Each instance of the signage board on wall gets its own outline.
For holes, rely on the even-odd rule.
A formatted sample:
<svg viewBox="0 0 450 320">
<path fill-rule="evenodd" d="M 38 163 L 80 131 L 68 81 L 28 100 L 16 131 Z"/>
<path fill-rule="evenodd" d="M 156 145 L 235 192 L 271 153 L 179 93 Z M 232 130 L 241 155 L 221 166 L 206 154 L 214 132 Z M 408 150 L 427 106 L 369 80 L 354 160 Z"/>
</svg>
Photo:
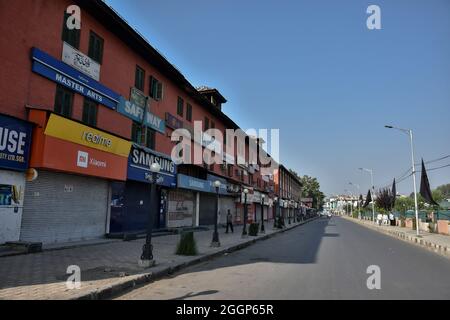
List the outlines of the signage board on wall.
<svg viewBox="0 0 450 320">
<path fill-rule="evenodd" d="M 36 164 L 37 166 L 67 172 L 118 180 L 125 181 L 126 179 L 127 158 L 125 157 L 91 148 L 82 145 L 52 137 L 46 135 L 44 147 L 42 151 L 42 161 Z"/>
<path fill-rule="evenodd" d="M 152 163 L 156 162 L 162 167 L 158 175 L 159 179 L 157 180 L 157 184 L 169 187 L 176 187 L 177 166 L 170 158 L 170 157 L 156 152 L 133 143 L 128 161 L 128 169 L 127 178 L 130 180 L 140 181 L 142 182 L 151 183 L 151 174 L 150 167 Z"/>
<path fill-rule="evenodd" d="M 30 148 L 32 132 L 32 124 L 24 121 L 7 116 L 0 115 L 0 168 L 22 171 L 25 171 L 28 167 L 28 163 L 30 152 Z"/>
<path fill-rule="evenodd" d="M 94 79 L 63 62 L 53 57 L 39 49 L 33 47 L 32 52 L 32 71 L 50 80 L 66 87 L 73 91 L 91 99 L 103 105 L 112 109 L 115 109 L 119 100 L 120 95 L 100 83 Z"/>
<path fill-rule="evenodd" d="M 167 227 L 177 227 L 192 226 L 195 209 L 195 198 L 194 193 L 182 190 L 171 190 L 169 193 L 169 197 L 167 213 L 168 217 L 167 222 Z"/>
<path fill-rule="evenodd" d="M 99 81 L 100 77 L 100 64 L 93 60 L 93 59 L 74 48 L 65 42 L 63 42 L 62 61 L 66 63 L 96 80 Z"/>
<path fill-rule="evenodd" d="M 131 146 L 130 142 L 99 130 L 62 117 L 55 114 L 51 114 L 44 133 L 46 135 L 75 143 L 106 152 L 115 154 L 124 157 L 128 157 Z"/>
<path fill-rule="evenodd" d="M 145 109 L 136 104 L 131 101 L 126 100 L 124 97 L 120 97 L 119 103 L 117 107 L 117 111 L 122 114 L 135 121 L 142 123 L 146 126 L 151 128 L 161 133 L 165 134 L 165 121 L 161 119 L 152 113 L 148 111 L 144 113 Z M 145 117 L 144 122 L 143 119 L 144 115 Z"/>
<path fill-rule="evenodd" d="M 212 193 L 216 193 L 215 187 L 213 185 L 213 181 L 205 180 L 197 178 L 182 174 L 178 174 L 177 177 L 177 186 L 180 188 L 188 189 L 203 192 Z M 219 188 L 219 194 L 228 194 L 227 188 L 225 187 L 223 188 Z"/>
<path fill-rule="evenodd" d="M 134 104 L 138 106 L 143 109 L 146 107 L 149 108 L 148 102 L 149 100 L 139 89 L 132 87 L 130 90 L 130 101 Z M 146 102 L 147 102 L 147 106 L 146 106 Z"/>
</svg>

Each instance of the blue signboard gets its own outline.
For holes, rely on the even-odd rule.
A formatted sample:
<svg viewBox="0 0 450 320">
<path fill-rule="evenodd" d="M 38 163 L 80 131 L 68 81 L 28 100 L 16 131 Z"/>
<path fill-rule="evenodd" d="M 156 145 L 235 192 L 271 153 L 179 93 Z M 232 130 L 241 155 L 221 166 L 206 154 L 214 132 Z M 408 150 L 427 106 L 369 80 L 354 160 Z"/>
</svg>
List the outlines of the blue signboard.
<svg viewBox="0 0 450 320">
<path fill-rule="evenodd" d="M 161 168 L 160 172 L 158 174 L 157 184 L 169 187 L 176 187 L 176 178 L 177 168 L 175 163 L 167 156 L 146 148 L 134 144 L 133 143 L 128 161 L 128 165 L 127 178 L 130 180 L 140 181 L 142 182 L 151 183 L 152 172 L 149 170 L 152 163 L 156 162 L 160 164 Z"/>
<path fill-rule="evenodd" d="M 121 96 L 117 107 L 117 111 L 122 114 L 133 120 L 144 124 L 144 125 L 164 134 L 165 132 L 165 121 L 150 112 L 145 112 L 145 119 L 143 122 L 142 120 L 144 116 L 144 109 Z"/>
<path fill-rule="evenodd" d="M 32 132 L 32 124 L 7 116 L 0 115 L 0 168 L 3 168 L 21 171 L 25 171 L 28 167 L 28 163 L 30 152 L 30 148 Z"/>
<path fill-rule="evenodd" d="M 181 188 L 194 190 L 202 192 L 216 193 L 215 187 L 213 186 L 213 182 L 218 179 L 210 180 L 205 180 L 185 175 L 179 173 L 177 176 L 178 187 Z M 228 194 L 226 184 L 222 184 L 224 185 L 219 188 L 219 194 Z"/>
<path fill-rule="evenodd" d="M 68 88 L 105 106 L 110 108 L 115 109 L 119 101 L 120 95 L 93 79 L 61 61 L 56 59 L 44 52 L 36 48 L 32 48 L 32 58 L 33 62 L 32 67 L 32 71 Z"/>
</svg>

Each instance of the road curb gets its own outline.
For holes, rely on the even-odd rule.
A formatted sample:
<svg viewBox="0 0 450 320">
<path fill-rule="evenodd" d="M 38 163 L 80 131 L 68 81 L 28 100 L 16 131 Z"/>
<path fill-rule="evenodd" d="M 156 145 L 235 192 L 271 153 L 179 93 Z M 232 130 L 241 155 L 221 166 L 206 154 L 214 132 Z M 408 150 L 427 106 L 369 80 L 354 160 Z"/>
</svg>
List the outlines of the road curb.
<svg viewBox="0 0 450 320">
<path fill-rule="evenodd" d="M 404 232 L 399 231 L 395 230 L 389 230 L 381 229 L 375 226 L 350 218 L 343 216 L 345 219 L 366 227 L 373 230 L 395 237 L 406 242 L 408 242 L 426 249 L 433 252 L 450 259 L 450 247 L 441 245 L 425 239 L 416 237 L 416 236 L 409 235 Z"/>
<path fill-rule="evenodd" d="M 137 286 L 147 284 L 179 271 L 186 268 L 215 258 L 227 253 L 234 252 L 246 248 L 259 241 L 263 241 L 312 221 L 314 221 L 320 217 L 316 217 L 299 223 L 260 237 L 251 239 L 250 236 L 248 241 L 230 246 L 219 251 L 201 256 L 189 261 L 179 263 L 154 272 L 149 272 L 144 274 L 140 274 L 130 279 L 125 280 L 119 283 L 106 286 L 75 296 L 69 298 L 69 300 L 98 300 L 107 299 L 118 295 L 123 292 L 131 289 Z"/>
</svg>

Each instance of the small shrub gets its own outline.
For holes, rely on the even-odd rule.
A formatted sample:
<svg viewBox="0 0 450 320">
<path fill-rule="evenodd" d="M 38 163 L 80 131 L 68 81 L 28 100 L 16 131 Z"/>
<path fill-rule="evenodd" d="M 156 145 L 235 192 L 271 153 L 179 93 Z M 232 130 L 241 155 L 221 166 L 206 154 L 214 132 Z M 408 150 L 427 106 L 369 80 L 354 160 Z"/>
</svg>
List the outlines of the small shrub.
<svg viewBox="0 0 450 320">
<path fill-rule="evenodd" d="M 257 236 L 259 227 L 259 223 L 251 223 L 249 227 L 249 235 L 252 236 Z"/>
<path fill-rule="evenodd" d="M 194 237 L 194 233 L 191 231 L 187 232 L 182 232 L 180 236 L 180 240 L 177 245 L 176 254 L 179 255 L 184 255 L 191 256 L 196 255 L 198 254 L 196 242 Z"/>
</svg>

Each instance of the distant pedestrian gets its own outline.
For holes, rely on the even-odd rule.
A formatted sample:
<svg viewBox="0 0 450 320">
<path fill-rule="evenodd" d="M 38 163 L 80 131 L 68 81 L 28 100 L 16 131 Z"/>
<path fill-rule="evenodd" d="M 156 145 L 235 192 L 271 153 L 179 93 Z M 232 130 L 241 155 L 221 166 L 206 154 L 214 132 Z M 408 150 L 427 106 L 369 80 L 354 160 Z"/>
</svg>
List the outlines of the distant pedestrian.
<svg viewBox="0 0 450 320">
<path fill-rule="evenodd" d="M 226 219 L 227 222 L 226 227 L 226 232 L 227 234 L 230 227 L 232 233 L 234 233 L 232 219 L 232 215 L 229 209 L 228 208 Z"/>
<path fill-rule="evenodd" d="M 395 217 L 393 213 L 391 212 L 389 215 L 390 224 L 391 226 L 395 226 Z"/>
<path fill-rule="evenodd" d="M 381 225 L 383 216 L 381 216 L 383 215 L 379 213 L 377 216 L 377 224 L 380 225 Z"/>
</svg>

